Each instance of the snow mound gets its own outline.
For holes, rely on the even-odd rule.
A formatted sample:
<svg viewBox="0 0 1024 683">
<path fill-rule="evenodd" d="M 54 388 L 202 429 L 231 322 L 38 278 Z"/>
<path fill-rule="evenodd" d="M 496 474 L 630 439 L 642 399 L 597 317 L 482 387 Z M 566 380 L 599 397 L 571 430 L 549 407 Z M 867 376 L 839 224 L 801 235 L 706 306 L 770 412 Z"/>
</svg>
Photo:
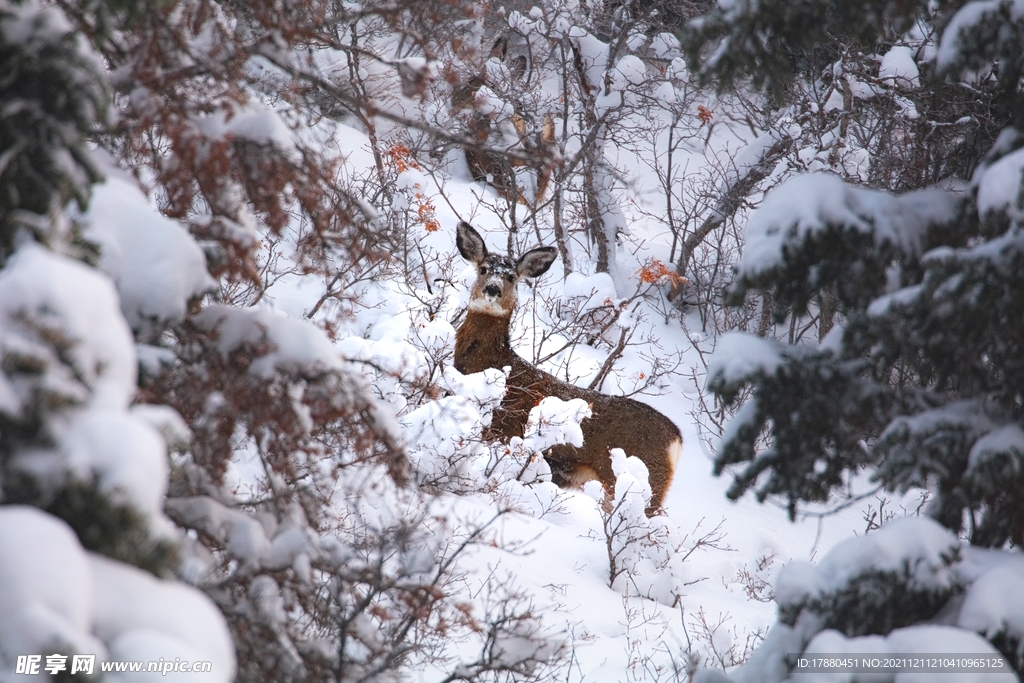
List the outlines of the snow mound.
<svg viewBox="0 0 1024 683">
<path fill-rule="evenodd" d="M 1024 558 L 1016 557 L 1013 561 L 1000 564 L 985 572 L 973 582 L 966 594 L 957 619 L 957 625 L 991 639 L 1001 635 L 1018 643 L 1017 654 L 1018 660 L 1024 659 Z"/>
<path fill-rule="evenodd" d="M 773 374 L 784 362 L 780 345 L 775 341 L 742 332 L 729 332 L 722 335 L 718 342 L 708 370 L 708 379 L 731 384 L 743 381 L 756 373 Z"/>
<path fill-rule="evenodd" d="M 776 584 L 776 599 L 780 606 L 791 605 L 820 594 L 840 590 L 858 576 L 871 571 L 897 572 L 909 569 L 914 587 L 922 589 L 947 589 L 956 583 L 956 575 L 949 565 L 958 552 L 960 543 L 954 534 L 929 518 L 916 517 L 896 520 L 865 536 L 847 539 L 836 545 L 816 567 L 806 563 L 791 563 L 780 570 Z"/>
<path fill-rule="evenodd" d="M 883 56 L 879 71 L 879 78 L 886 82 L 892 83 L 901 90 L 907 90 L 916 89 L 920 84 L 918 67 L 914 60 L 912 50 L 906 46 L 894 46 Z"/>
<path fill-rule="evenodd" d="M 233 110 L 220 110 L 208 116 L 196 117 L 194 122 L 203 134 L 214 139 L 233 137 L 264 145 L 271 145 L 291 159 L 296 161 L 301 159 L 293 137 L 292 131 L 276 112 L 256 103 Z"/>
<path fill-rule="evenodd" d="M 52 252 L 32 242 L 21 247 L 0 272 L 0 352 L 5 368 L 0 374 L 0 409 L 10 415 L 20 415 L 37 397 L 34 392 L 84 406 L 125 410 L 134 394 L 137 373 L 132 335 L 120 312 L 117 294 L 108 278 L 79 262 Z M 36 371 L 20 374 L 7 368 L 30 366 Z"/>
<path fill-rule="evenodd" d="M 787 253 L 805 241 L 831 229 L 849 230 L 872 235 L 876 245 L 893 244 L 906 253 L 920 253 L 924 230 L 931 224 L 950 221 L 955 216 L 956 202 L 950 193 L 934 188 L 894 196 L 884 192 L 859 188 L 846 183 L 838 177 L 827 173 L 812 173 L 793 177 L 781 184 L 767 195 L 762 204 L 752 215 L 746 227 L 746 242 L 737 269 L 739 277 L 753 277 L 784 265 Z"/>
<path fill-rule="evenodd" d="M 108 277 L 92 268 L 31 243 L 20 248 L 0 273 L 0 356 L 4 368 L 0 373 L 0 411 L 17 420 L 38 420 L 53 447 L 22 450 L 10 462 L 19 472 L 29 475 L 44 494 L 57 490 L 70 478 L 87 483 L 95 481 L 100 490 L 144 513 L 155 532 L 164 533 L 170 529 L 161 511 L 168 473 L 165 444 L 158 431 L 126 410 L 135 393 L 136 375 L 135 346 L 120 310 L 117 295 Z"/>
<path fill-rule="evenodd" d="M 107 643 L 112 658 L 120 660 L 148 660 L 180 657 L 184 660 L 211 661 L 211 672 L 203 674 L 189 673 L 190 680 L 229 681 L 234 679 L 235 663 L 233 643 L 219 610 L 209 598 L 197 590 L 180 583 L 160 580 L 137 568 L 96 555 L 89 555 L 89 567 L 94 587 L 94 606 L 93 620 L 95 632 Z"/>
<path fill-rule="evenodd" d="M 106 650 L 90 632 L 93 609 L 93 601 L 87 554 L 80 546 L 74 533 L 66 524 L 34 508 L 13 505 L 0 507 L 0 591 L 0 662 L 58 643 L 76 652 L 102 655 Z"/>
<path fill-rule="evenodd" d="M 104 183 L 95 187 L 89 209 L 82 218 L 90 224 L 83 235 L 101 247 L 100 267 L 113 279 L 120 295 L 122 312 L 135 331 L 148 332 L 153 326 L 183 318 L 189 300 L 212 289 L 216 285 L 207 272 L 205 256 L 186 229 L 178 223 L 159 214 L 133 182 L 114 172 Z"/>
<path fill-rule="evenodd" d="M 527 424 L 525 428 L 524 437 L 535 451 L 545 451 L 552 446 L 560 444 L 570 444 L 580 448 L 583 444 L 583 433 L 579 422 L 592 416 L 591 409 L 585 400 L 578 398 L 565 401 L 553 396 L 542 398 L 538 405 L 531 409 Z"/>
<path fill-rule="evenodd" d="M 312 368 L 324 370 L 342 368 L 343 362 L 338 352 L 324 333 L 311 323 L 291 318 L 266 309 L 241 309 L 223 305 L 210 305 L 193 318 L 193 322 L 202 330 L 217 335 L 216 349 L 225 357 L 245 347 L 256 348 L 267 342 L 271 348 L 254 359 L 250 367 L 250 373 L 268 380 L 278 370 L 300 374 Z"/>
<path fill-rule="evenodd" d="M 151 520 L 163 520 L 162 510 L 168 475 L 168 468 L 165 443 L 159 432 L 143 420 L 125 412 L 92 410 L 75 416 L 60 430 L 59 439 L 66 466 L 75 477 L 82 481 L 90 481 L 94 476 L 98 479 L 99 489 L 115 500 L 122 497 Z"/>
<path fill-rule="evenodd" d="M 1019 149 L 1001 158 L 983 171 L 977 179 L 977 208 L 979 217 L 983 219 L 990 213 L 1006 212 L 1014 220 L 1024 220 L 1024 207 L 1022 203 L 1021 186 L 1024 179 L 1024 149 Z"/>
<path fill-rule="evenodd" d="M 217 607 L 202 592 L 180 583 L 160 580 L 135 567 L 85 552 L 67 524 L 37 509 L 14 505 L 0 507 L 0 544 L 5 550 L 0 556 L 0 665 L 3 671 L 13 671 L 15 656 L 34 653 L 95 654 L 99 661 L 118 660 L 156 661 L 161 658 L 212 662 L 212 672 L 202 674 L 189 673 L 189 680 L 217 683 L 233 680 L 235 669 L 233 645 L 225 623 Z M 110 680 L 143 680 L 130 674 Z"/>
</svg>

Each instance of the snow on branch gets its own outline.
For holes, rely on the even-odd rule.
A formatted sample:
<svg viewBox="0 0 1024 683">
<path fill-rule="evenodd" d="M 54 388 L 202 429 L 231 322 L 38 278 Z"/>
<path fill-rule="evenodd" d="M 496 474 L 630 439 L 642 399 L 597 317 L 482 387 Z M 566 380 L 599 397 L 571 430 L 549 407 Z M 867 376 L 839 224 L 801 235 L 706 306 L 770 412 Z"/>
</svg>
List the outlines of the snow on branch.
<svg viewBox="0 0 1024 683">
<path fill-rule="evenodd" d="M 856 232 L 870 236 L 876 246 L 889 245 L 906 254 L 920 255 L 926 231 L 931 224 L 950 222 L 955 216 L 957 203 L 950 194 L 938 189 L 927 189 L 896 196 L 880 191 L 858 188 L 831 174 L 814 173 L 796 176 L 784 182 L 766 196 L 761 206 L 753 213 L 746 229 L 746 241 L 737 270 L 740 278 L 752 279 L 785 265 L 794 252 L 800 251 L 806 243 L 831 230 Z"/>
<path fill-rule="evenodd" d="M 189 301 L 213 289 L 216 284 L 207 272 L 205 255 L 183 225 L 160 214 L 149 202 L 133 181 L 112 167 L 104 169 L 109 175 L 107 180 L 95 188 L 89 210 L 81 217 L 88 225 L 84 236 L 99 245 L 101 252 L 100 266 L 114 281 L 119 293 L 123 313 L 132 328 L 145 335 L 159 329 L 161 324 L 184 318 Z"/>
</svg>

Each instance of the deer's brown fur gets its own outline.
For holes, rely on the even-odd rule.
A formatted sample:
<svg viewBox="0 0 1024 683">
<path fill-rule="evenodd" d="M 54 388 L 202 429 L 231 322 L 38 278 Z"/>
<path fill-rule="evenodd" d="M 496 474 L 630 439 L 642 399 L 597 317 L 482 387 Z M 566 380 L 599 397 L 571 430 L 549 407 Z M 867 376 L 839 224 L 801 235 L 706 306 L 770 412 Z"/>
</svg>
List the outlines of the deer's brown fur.
<svg viewBox="0 0 1024 683">
<path fill-rule="evenodd" d="M 598 479 L 609 492 L 614 490 L 615 479 L 609 453 L 610 448 L 621 448 L 629 455 L 638 457 L 647 465 L 652 492 L 649 514 L 659 508 L 670 485 L 682 445 L 681 433 L 671 420 L 646 404 L 624 397 L 609 396 L 562 381 L 522 359 L 511 348 L 509 326 L 517 301 L 516 285 L 521 277 L 538 277 L 549 268 L 557 253 L 553 247 L 543 247 L 529 251 L 515 262 L 502 255 L 489 254 L 481 237 L 468 223 L 460 222 L 457 239 L 460 253 L 468 260 L 477 264 L 479 275 L 473 287 L 466 317 L 456 334 L 455 368 L 466 374 L 493 368 L 510 367 L 505 398 L 494 412 L 489 437 L 505 440 L 514 436 L 522 437 L 530 410 L 545 396 L 554 396 L 564 400 L 582 398 L 590 404 L 592 416 L 581 423 L 585 443 L 580 449 L 567 444 L 553 447 L 544 455 L 552 470 L 553 481 L 561 487 L 578 486 L 591 479 Z"/>
</svg>

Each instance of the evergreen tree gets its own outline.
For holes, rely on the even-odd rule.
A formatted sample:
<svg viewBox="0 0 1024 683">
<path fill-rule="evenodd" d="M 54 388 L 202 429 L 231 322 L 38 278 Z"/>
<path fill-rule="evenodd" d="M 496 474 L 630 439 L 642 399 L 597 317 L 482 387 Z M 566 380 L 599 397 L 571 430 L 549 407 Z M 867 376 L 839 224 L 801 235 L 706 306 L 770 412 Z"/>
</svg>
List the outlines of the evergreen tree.
<svg viewBox="0 0 1024 683">
<path fill-rule="evenodd" d="M 760 500 L 781 496 L 794 517 L 801 503 L 825 501 L 846 490 L 865 469 L 884 490 L 904 492 L 919 486 L 932 494 L 926 514 L 976 547 L 1019 549 L 1024 539 L 1024 138 L 1020 133 L 1024 106 L 1020 82 L 1024 36 L 1018 2 L 939 3 L 891 2 L 835 3 L 732 2 L 691 24 L 686 35 L 691 61 L 707 79 L 729 87 L 747 83 L 770 92 L 776 103 L 785 104 L 795 83 L 817 78 L 842 49 L 884 54 L 914 26 L 926 28 L 917 55 L 926 96 L 939 105 L 969 88 L 999 135 L 986 150 L 961 137 L 957 143 L 964 162 L 948 169 L 938 186 L 892 195 L 906 186 L 878 182 L 872 190 L 824 173 L 797 176 L 770 192 L 750 220 L 732 294 L 734 303 L 757 291 L 772 302 L 775 322 L 825 315 L 824 300 L 834 301 L 839 324 L 816 345 L 783 343 L 737 334 L 726 338 L 710 371 L 709 387 L 728 404 L 746 400 L 727 429 L 714 471 L 735 470 L 731 498 L 753 490 Z M 888 634 L 891 645 L 922 623 L 941 623 L 980 633 L 1022 670 L 1022 629 L 990 607 L 982 619 L 956 601 L 993 589 L 1007 597 L 1023 583 L 1018 569 L 999 590 L 966 568 L 960 554 L 981 557 L 949 535 L 928 561 L 948 582 L 921 581 L 911 535 L 891 533 L 888 549 L 906 562 L 886 567 L 887 554 L 841 567 L 838 560 L 868 549 L 870 536 L 825 559 L 808 587 L 779 592 L 780 624 L 757 660 L 763 671 L 744 670 L 738 680 L 784 680 L 792 671 L 777 654 L 817 648 L 831 628 L 849 641 L 818 652 L 856 651 L 855 638 Z"/>
<path fill-rule="evenodd" d="M 0 264 L 8 256 L 20 231 L 26 232 L 43 241 L 48 241 L 61 224 L 54 216 L 73 198 L 81 208 L 87 203 L 90 185 L 100 177 L 86 150 L 86 140 L 106 118 L 109 107 L 110 92 L 96 56 L 86 48 L 82 34 L 66 30 L 66 20 L 58 11 L 39 11 L 13 6 L 0 9 L 0 67 L 4 76 L 0 83 L 0 140 Z"/>
<path fill-rule="evenodd" d="M 123 307 L 132 293 L 129 280 L 121 279 L 121 299 L 111 276 L 97 268 L 99 235 L 129 241 L 162 219 L 144 204 L 125 225 L 115 226 L 116 214 L 96 214 L 90 235 L 82 218 L 102 169 L 87 141 L 107 125 L 112 93 L 98 55 L 59 7 L 26 2 L 0 7 L 0 325 L 0 586 L 0 680 L 11 680 L 15 673 L 38 674 L 44 662 L 50 674 L 76 679 L 100 673 L 100 664 L 109 659 L 139 659 L 159 649 L 185 660 L 209 660 L 214 668 L 208 680 L 229 681 L 234 675 L 234 655 L 226 625 L 211 601 L 198 591 L 169 578 L 176 567 L 178 538 L 162 510 L 167 481 L 167 449 L 156 423 L 128 409 L 136 391 L 137 354 Z M 198 282 L 207 278 L 199 247 L 176 225 L 146 237 L 198 257 Z M 187 271 L 183 262 L 171 256 L 173 274 L 157 278 L 157 289 Z M 126 269 L 138 255 L 129 251 Z M 133 197 L 122 196 L 122 209 Z"/>
<path fill-rule="evenodd" d="M 935 516 L 956 531 L 968 520 L 972 543 L 995 547 L 1024 542 L 1024 528 L 1015 514 L 1016 482 L 994 477 L 1006 485 L 1004 496 L 996 493 L 989 475 L 996 441 L 1013 447 L 1012 431 L 1022 420 L 1020 235 L 1021 198 L 1019 184 L 1021 135 L 1009 124 L 963 188 L 952 191 L 933 189 L 896 196 L 852 186 L 826 176 L 806 176 L 789 182 L 768 198 L 748 226 L 748 241 L 732 296 L 740 299 L 752 290 L 772 290 L 777 320 L 815 313 L 815 302 L 826 288 L 834 290 L 844 322 L 841 334 L 819 348 L 777 347 L 777 363 L 737 375 L 722 369 L 711 386 L 729 401 L 750 384 L 758 410 L 747 410 L 719 457 L 719 467 L 754 459 L 754 444 L 764 425 L 771 423 L 772 444 L 736 482 L 735 496 L 754 486 L 763 495 L 786 494 L 793 511 L 797 502 L 820 500 L 843 483 L 842 474 L 868 464 L 879 467 L 878 480 L 893 490 L 936 483 Z M 976 50 L 962 36 L 971 36 L 980 26 L 953 19 L 939 46 L 936 69 L 951 77 L 979 68 L 982 48 L 994 55 L 1011 48 L 987 43 Z M 1002 102 L 1021 96 L 1015 79 L 999 97 Z M 979 13 L 972 18 L 983 25 L 993 17 Z M 1002 457 L 1014 458 L 1012 447 Z M 760 472 L 771 473 L 758 483 Z"/>
</svg>

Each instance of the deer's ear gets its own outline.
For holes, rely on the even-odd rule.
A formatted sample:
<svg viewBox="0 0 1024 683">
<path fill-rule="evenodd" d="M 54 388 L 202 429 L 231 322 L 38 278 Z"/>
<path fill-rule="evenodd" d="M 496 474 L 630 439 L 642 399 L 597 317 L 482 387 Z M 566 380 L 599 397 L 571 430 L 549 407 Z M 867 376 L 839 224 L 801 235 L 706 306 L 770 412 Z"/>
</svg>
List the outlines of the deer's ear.
<svg viewBox="0 0 1024 683">
<path fill-rule="evenodd" d="M 516 267 L 517 274 L 521 277 L 524 276 L 534 278 L 538 277 L 546 272 L 550 267 L 557 256 L 557 250 L 552 246 L 536 248 L 522 255 L 519 260 Z"/>
<path fill-rule="evenodd" d="M 492 47 L 489 58 L 496 58 L 499 60 L 504 60 L 507 54 L 508 46 L 508 40 L 506 36 L 502 35 L 497 39 Z"/>
<path fill-rule="evenodd" d="M 461 255 L 468 261 L 479 264 L 485 260 L 487 256 L 487 249 L 483 239 L 475 229 L 465 221 L 459 221 L 457 228 L 456 244 Z"/>
</svg>

